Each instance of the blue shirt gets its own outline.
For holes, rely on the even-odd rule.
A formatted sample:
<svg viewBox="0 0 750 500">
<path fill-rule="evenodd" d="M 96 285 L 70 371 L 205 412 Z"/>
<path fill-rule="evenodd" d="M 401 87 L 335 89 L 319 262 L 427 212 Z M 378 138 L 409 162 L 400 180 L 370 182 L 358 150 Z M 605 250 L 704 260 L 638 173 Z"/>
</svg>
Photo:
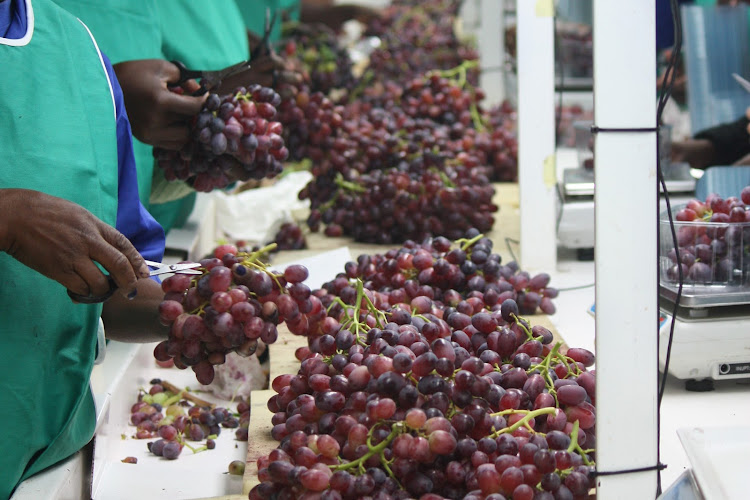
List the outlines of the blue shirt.
<svg viewBox="0 0 750 500">
<path fill-rule="evenodd" d="M 118 162 L 118 202 L 116 224 L 117 230 L 127 237 L 146 260 L 161 261 L 163 257 L 165 242 L 164 230 L 148 212 L 139 200 L 137 178 L 130 123 L 127 116 L 122 91 L 112 66 L 106 55 L 102 54 L 108 76 L 111 83 L 116 109 L 116 123 Z M 0 0 L 0 37 L 14 39 L 22 38 L 26 32 L 26 7 L 25 0 Z"/>
</svg>

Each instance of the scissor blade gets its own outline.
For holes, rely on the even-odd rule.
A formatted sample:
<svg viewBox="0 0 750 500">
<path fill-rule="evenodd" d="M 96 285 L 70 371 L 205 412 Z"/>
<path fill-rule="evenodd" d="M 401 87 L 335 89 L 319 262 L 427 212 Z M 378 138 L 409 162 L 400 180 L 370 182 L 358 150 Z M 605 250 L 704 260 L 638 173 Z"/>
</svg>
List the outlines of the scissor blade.
<svg viewBox="0 0 750 500">
<path fill-rule="evenodd" d="M 223 79 L 250 68 L 250 61 L 244 61 L 239 63 L 217 71 L 206 71 L 202 72 L 201 85 L 205 88 L 209 90 L 213 89 L 219 86 Z"/>
<path fill-rule="evenodd" d="M 174 264 L 169 265 L 150 261 L 145 261 L 148 266 L 157 268 L 150 272 L 151 277 L 152 276 L 171 273 L 198 275 L 203 273 L 194 268 L 200 267 L 200 263 L 191 263 L 193 262 Z"/>
</svg>

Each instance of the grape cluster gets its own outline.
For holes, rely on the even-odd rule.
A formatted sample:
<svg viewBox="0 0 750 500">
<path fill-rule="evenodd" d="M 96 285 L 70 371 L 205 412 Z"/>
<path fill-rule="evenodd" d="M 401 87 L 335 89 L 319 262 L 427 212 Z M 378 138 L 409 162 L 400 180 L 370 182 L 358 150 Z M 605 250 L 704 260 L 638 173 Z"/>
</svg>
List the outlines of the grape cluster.
<svg viewBox="0 0 750 500">
<path fill-rule="evenodd" d="M 310 160 L 314 178 L 300 193 L 300 199 L 310 199 L 311 212 L 307 222 L 312 232 L 324 228 L 328 236 L 348 235 L 359 241 L 384 244 L 441 235 L 456 239 L 472 226 L 486 232 L 493 226 L 496 207 L 492 202 L 494 192 L 489 181 L 514 181 L 517 176 L 517 147 L 513 111 L 508 102 L 484 112 L 479 104 L 485 93 L 474 85 L 478 63 L 475 56 L 426 61 L 413 70 L 381 71 L 376 50 L 369 70 L 343 101 L 336 102 L 321 92 L 314 92 L 309 85 L 294 86 L 286 85 L 280 88 L 279 120 L 283 125 L 285 142 L 294 161 Z M 436 29 L 445 37 L 454 37 L 451 23 L 444 20 L 446 14 L 457 10 L 458 2 L 424 2 L 418 6 L 404 1 L 398 4 L 393 12 L 409 12 L 399 20 L 386 13 L 384 27 L 407 40 L 415 33 L 430 33 Z M 431 51 L 434 42 L 420 36 L 417 45 Z M 460 52 L 457 46 L 436 42 L 454 55 Z M 411 58 L 413 46 L 400 49 Z M 423 23 L 424 31 L 413 29 Z"/>
<path fill-rule="evenodd" d="M 321 92 L 313 92 L 308 85 L 294 86 L 290 84 L 282 84 L 279 90 L 282 99 L 278 109 L 279 113 L 278 117 L 283 126 L 283 138 L 289 149 L 291 159 L 297 161 L 308 158 L 318 162 L 325 157 L 326 153 L 320 146 L 326 146 L 342 125 L 343 121 L 342 115 L 343 107 L 335 104 Z"/>
<path fill-rule="evenodd" d="M 517 150 L 515 136 L 498 114 L 485 115 L 477 105 L 483 94 L 479 89 L 470 89 L 440 73 L 433 73 L 411 81 L 406 89 L 393 84 L 365 91 L 361 98 L 346 105 L 337 105 L 320 93 L 310 93 L 308 89 L 288 87 L 281 90 L 280 119 L 284 125 L 286 142 L 294 159 L 311 158 L 314 178 L 300 193 L 301 199 L 310 199 L 312 209 L 307 224 L 315 232 L 325 223 L 328 236 L 349 235 L 360 241 L 383 243 L 401 242 L 407 239 L 421 240 L 430 235 L 442 235 L 456 239 L 472 226 L 487 232 L 495 222 L 492 213 L 498 209 L 492 202 L 494 192 L 489 180 L 511 180 L 515 178 Z M 469 65 L 454 69 L 463 81 Z M 499 125 L 487 130 L 485 123 Z"/>
<path fill-rule="evenodd" d="M 158 362 L 173 359 L 179 369 L 191 368 L 200 384 L 209 385 L 214 377 L 214 365 L 224 364 L 226 353 L 233 351 L 244 357 L 255 353 L 259 339 L 268 345 L 276 341 L 278 334 L 276 326 L 283 320 L 291 324 L 325 315 L 320 301 L 303 282 L 308 276 L 307 269 L 302 266 L 289 266 L 282 275 L 271 272 L 258 258 L 270 249 L 265 248 L 251 254 L 241 252 L 233 245 L 220 245 L 214 252 L 214 257 L 201 260 L 200 276 L 174 274 L 163 281 L 161 286 L 166 295 L 159 307 L 160 321 L 170 327 L 169 338 L 155 346 L 154 355 Z"/>
<path fill-rule="evenodd" d="M 366 289 L 360 279 L 355 285 L 341 288 L 339 296 L 322 289 L 314 292 L 331 305 L 328 316 L 318 326 L 307 329 L 308 345 L 295 353 L 302 364 L 298 373 L 278 376 L 271 384 L 276 393 L 267 403 L 274 414 L 272 436 L 280 442 L 278 448 L 258 460 L 259 482 L 249 493 L 250 500 L 285 498 L 351 499 L 369 497 L 380 499 L 581 499 L 588 497 L 594 463 L 595 377 L 587 368 L 594 364 L 594 354 L 584 349 L 569 349 L 564 354 L 550 331 L 521 317 L 518 305 L 511 297 L 491 306 L 483 301 L 488 294 L 476 294 L 451 306 L 421 294 L 408 303 L 389 304 L 384 294 Z M 431 256 L 415 252 L 411 261 L 433 261 Z M 372 261 L 363 267 L 374 268 Z"/>
<path fill-rule="evenodd" d="M 740 197 L 731 197 L 724 199 L 718 195 L 710 194 L 704 202 L 693 198 L 675 214 L 679 254 L 684 282 L 690 284 L 709 284 L 716 283 L 736 285 L 744 285 L 750 283 L 750 254 L 747 250 L 750 244 L 750 185 L 742 190 Z M 662 276 L 669 282 L 676 282 L 679 278 L 679 269 L 677 263 L 677 253 L 672 246 L 671 235 L 666 227 L 661 230 L 662 264 Z M 661 224 L 666 226 L 669 222 L 662 220 Z"/>
<path fill-rule="evenodd" d="M 276 234 L 273 241 L 276 245 L 275 250 L 298 250 L 307 248 L 307 243 L 301 228 L 296 223 L 290 222 L 282 224 L 279 230 Z"/>
<path fill-rule="evenodd" d="M 422 307 L 427 300 L 437 310 L 446 307 L 455 307 L 464 313 L 479 312 L 478 305 L 482 304 L 492 311 L 497 311 L 506 299 L 514 299 L 523 315 L 536 314 L 539 310 L 546 314 L 555 314 L 555 305 L 551 300 L 559 295 L 557 289 L 549 286 L 550 274 L 542 273 L 532 276 L 519 268 L 514 261 L 503 266 L 500 255 L 492 252 L 492 241 L 474 231 L 469 231 L 465 239 L 459 240 L 458 246 L 443 237 L 426 240 L 421 245 L 409 240 L 402 248 L 391 250 L 384 254 L 360 255 L 356 262 L 347 263 L 345 271 L 323 286 L 327 293 L 343 297 L 347 304 L 353 295 L 351 280 L 361 279 L 366 289 L 377 292 L 381 303 L 390 306 L 407 303 L 413 307 Z"/>
<path fill-rule="evenodd" d="M 283 53 L 286 57 L 298 59 L 304 72 L 310 79 L 310 86 L 313 92 L 319 91 L 327 94 L 335 89 L 348 89 L 352 87 L 355 81 L 352 72 L 352 63 L 347 50 L 339 45 L 336 33 L 324 25 L 310 25 L 298 23 L 284 30 L 283 38 L 280 43 L 283 47 Z"/>
<path fill-rule="evenodd" d="M 260 179 L 277 175 L 283 170 L 281 162 L 288 157 L 288 151 L 281 136 L 282 124 L 273 120 L 277 113 L 276 108 L 281 102 L 281 97 L 270 88 L 253 85 L 247 88 L 239 87 L 234 94 L 222 96 L 210 94 L 202 110 L 193 120 L 190 140 L 179 152 L 155 148 L 154 155 L 167 180 L 188 180 L 197 191 L 208 192 L 216 188 L 225 187 L 236 179 Z"/>
<path fill-rule="evenodd" d="M 357 109 L 345 108 L 344 121 L 336 136 L 328 139 L 328 146 L 317 148 L 319 160 L 313 163 L 314 178 L 300 193 L 300 199 L 310 198 L 311 210 L 307 225 L 316 232 L 322 223 L 326 225 L 326 234 L 331 236 L 350 235 L 359 241 L 382 243 L 402 242 L 408 239 L 421 240 L 430 235 L 443 235 L 456 239 L 472 226 L 487 232 L 495 222 L 492 213 L 498 209 L 492 202 L 494 191 L 489 182 L 489 168 L 481 166 L 475 156 L 458 150 L 457 141 L 451 141 L 449 128 L 429 119 L 411 117 L 398 108 L 386 109 L 361 103 Z M 316 148 L 309 147 L 312 155 Z"/>
<path fill-rule="evenodd" d="M 373 19 L 368 26 L 366 34 L 380 36 L 381 46 L 369 55 L 369 64 L 370 76 L 380 81 L 389 80 L 403 81 L 433 69 L 447 69 L 459 65 L 462 61 L 477 60 L 478 56 L 476 50 L 458 39 L 454 30 L 461 2 L 456 0 L 418 1 L 395 2 L 387 8 L 379 19 Z M 470 81 L 476 85 L 478 78 L 478 72 L 476 68 L 470 73 Z"/>
<path fill-rule="evenodd" d="M 404 93 L 395 105 L 399 106 L 410 116 L 416 118 L 428 118 L 450 127 L 450 137 L 456 141 L 450 149 L 457 152 L 470 152 L 475 155 L 479 164 L 489 166 L 491 170 L 490 176 L 492 181 L 515 181 L 517 177 L 517 143 L 514 111 L 508 100 L 484 112 L 480 105 L 485 95 L 481 89 L 467 84 L 467 71 L 475 65 L 464 62 L 456 68 L 440 72 L 431 72 L 422 77 L 414 79 L 408 84 Z M 453 75 L 458 75 L 458 79 L 448 78 Z"/>
<path fill-rule="evenodd" d="M 190 448 L 194 453 L 215 447 L 215 440 L 223 428 L 236 430 L 236 438 L 241 441 L 247 441 L 247 430 L 249 423 L 249 405 L 242 400 L 238 405 L 239 418 L 231 413 L 226 408 L 192 405 L 183 397 L 183 393 L 174 393 L 164 388 L 160 379 L 152 379 L 149 391 L 139 393 L 138 401 L 131 406 L 130 423 L 137 428 L 134 438 L 139 439 L 149 439 L 157 437 L 160 439 L 147 444 L 149 451 L 170 460 L 178 458 L 184 447 Z M 200 447 L 191 446 L 188 442 L 204 442 Z"/>
</svg>

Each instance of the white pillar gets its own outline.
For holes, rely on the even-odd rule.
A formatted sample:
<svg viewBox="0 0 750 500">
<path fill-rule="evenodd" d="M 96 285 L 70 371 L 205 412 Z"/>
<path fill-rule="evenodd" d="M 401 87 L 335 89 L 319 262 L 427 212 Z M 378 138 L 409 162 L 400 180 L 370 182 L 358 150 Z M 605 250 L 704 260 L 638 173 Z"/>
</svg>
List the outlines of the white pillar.
<svg viewBox="0 0 750 500">
<path fill-rule="evenodd" d="M 505 48 L 504 39 L 504 1 L 492 0 L 480 0 L 479 11 L 479 30 L 478 43 L 481 73 L 480 78 L 480 87 L 486 92 L 485 103 L 489 106 L 501 103 L 506 97 L 503 77 L 504 73 Z"/>
<path fill-rule="evenodd" d="M 555 159 L 554 61 L 553 18 L 554 10 L 552 0 L 516 0 L 517 32 L 518 116 L 520 211 L 521 228 L 520 233 L 520 262 L 523 268 L 532 271 L 540 270 L 555 271 L 557 254 L 555 228 L 556 210 L 555 186 L 556 182 Z"/>
<path fill-rule="evenodd" d="M 601 132 L 595 136 L 595 224 L 597 403 L 597 467 L 600 472 L 654 466 L 657 459 L 657 336 L 658 314 L 657 244 L 658 200 L 656 181 L 656 132 L 607 133 Z M 595 125 L 601 128 L 651 128 L 656 127 L 655 0 L 596 0 L 594 7 L 594 89 Z M 656 491 L 656 471 L 598 477 L 597 498 L 601 500 L 654 498 Z"/>
</svg>

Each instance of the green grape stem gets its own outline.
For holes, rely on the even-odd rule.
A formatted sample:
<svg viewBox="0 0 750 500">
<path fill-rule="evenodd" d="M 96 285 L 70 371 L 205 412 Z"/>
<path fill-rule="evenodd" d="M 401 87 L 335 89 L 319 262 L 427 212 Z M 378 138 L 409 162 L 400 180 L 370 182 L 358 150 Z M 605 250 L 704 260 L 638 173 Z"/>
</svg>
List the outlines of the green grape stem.
<svg viewBox="0 0 750 500">
<path fill-rule="evenodd" d="M 435 167 L 430 167 L 428 170 L 433 173 L 437 174 L 445 185 L 450 188 L 455 188 L 456 186 L 447 175 L 444 171 L 440 170 Z"/>
<path fill-rule="evenodd" d="M 333 182 L 338 186 L 343 189 L 360 193 L 363 193 L 367 191 L 366 188 L 353 182 L 344 180 L 343 176 L 338 172 Z"/>
<path fill-rule="evenodd" d="M 462 251 L 466 251 L 467 250 L 484 237 L 484 234 L 479 234 L 473 238 L 469 239 L 462 238 L 455 241 L 455 243 L 459 246 Z"/>
<path fill-rule="evenodd" d="M 497 430 L 489 437 L 496 438 L 502 434 L 512 432 L 521 427 L 527 425 L 530 420 L 542 415 L 553 414 L 557 408 L 553 407 L 545 407 L 533 411 L 525 410 L 504 410 L 490 415 L 495 416 L 502 416 L 514 414 L 525 414 L 525 416 L 517 422 L 510 426 L 502 429 Z"/>
<path fill-rule="evenodd" d="M 554 387 L 554 383 L 549 372 L 552 359 L 560 359 L 564 357 L 559 355 L 559 350 L 563 342 L 557 342 L 550 351 L 541 363 L 531 366 L 527 372 L 528 374 L 538 369 L 542 376 L 549 391 L 557 401 L 556 391 Z"/>
<path fill-rule="evenodd" d="M 516 320 L 515 322 L 526 334 L 528 338 L 528 340 L 534 340 L 534 338 L 532 333 L 530 329 L 525 326 L 525 325 L 520 321 L 525 319 L 521 317 L 514 314 L 510 315 Z"/>
<path fill-rule="evenodd" d="M 392 429 L 389 435 L 381 442 L 377 445 L 373 446 L 371 444 L 371 436 L 372 430 L 377 426 L 373 426 L 370 430 L 367 440 L 369 451 L 361 457 L 348 463 L 337 465 L 328 466 L 334 471 L 341 470 L 348 470 L 356 467 L 359 468 L 363 468 L 366 461 L 376 454 L 381 454 L 381 463 L 383 460 L 382 453 L 388 446 L 399 434 L 403 433 L 403 425 L 400 421 L 392 425 Z M 392 473 L 389 469 L 389 472 L 392 476 Z"/>
</svg>

